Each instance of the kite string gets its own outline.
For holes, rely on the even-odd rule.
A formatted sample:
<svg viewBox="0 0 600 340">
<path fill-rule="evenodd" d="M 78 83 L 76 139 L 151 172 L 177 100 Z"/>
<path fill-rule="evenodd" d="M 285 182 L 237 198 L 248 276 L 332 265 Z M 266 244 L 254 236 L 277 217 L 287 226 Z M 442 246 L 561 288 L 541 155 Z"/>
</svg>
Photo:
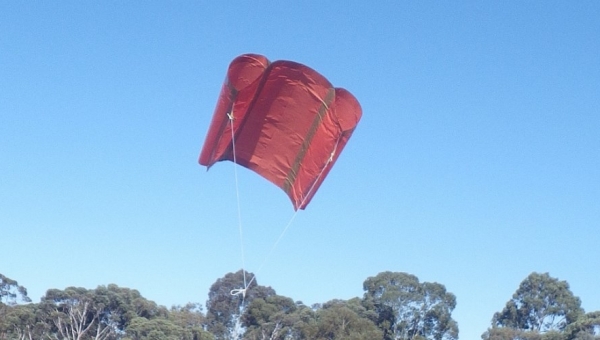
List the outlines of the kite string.
<svg viewBox="0 0 600 340">
<path fill-rule="evenodd" d="M 242 303 L 241 307 L 243 308 L 245 298 L 247 290 L 258 274 L 262 269 L 272 255 L 297 216 L 298 210 L 295 211 L 266 256 L 256 272 L 253 275 L 251 279 L 247 282 L 246 276 L 242 221 L 241 218 L 241 209 L 239 189 L 239 184 L 237 172 L 237 163 L 235 143 L 235 137 L 233 121 L 234 121 L 233 111 L 227 114 L 230 121 L 231 129 L 232 149 L 233 155 L 234 171 L 238 216 L 238 225 L 240 240 L 242 263 L 242 270 L 243 274 L 244 288 L 240 288 L 231 290 L 230 294 L 234 296 L 237 295 L 242 295 Z M 339 143 L 342 138 L 338 138 L 330 156 L 309 189 L 307 193 L 303 198 L 299 206 L 303 206 L 310 195 L 313 191 L 328 166 L 333 160 Z"/>
<path fill-rule="evenodd" d="M 227 114 L 230 121 L 231 133 L 232 147 L 234 171 L 235 183 L 237 205 L 238 225 L 241 252 L 242 268 L 244 288 L 240 289 L 235 289 L 231 291 L 231 295 L 242 295 L 242 307 L 243 305 L 247 288 L 249 284 L 246 279 L 245 260 L 244 248 L 243 233 L 242 221 L 241 216 L 241 209 L 239 188 L 239 184 L 237 172 L 237 167 L 236 148 L 235 144 L 234 121 L 233 110 Z"/>
<path fill-rule="evenodd" d="M 264 266 L 275 250 L 280 242 L 283 238 L 287 231 L 290 227 L 298 214 L 299 210 L 296 210 L 281 233 L 278 238 L 275 242 L 267 255 L 261 264 L 248 283 L 243 290 L 244 295 L 245 291 L 249 286 L 255 279 L 258 274 Z M 325 171 L 327 167 L 333 160 L 339 143 L 342 138 L 338 138 L 335 145 L 333 150 L 330 156 L 306 194 L 303 198 L 299 206 L 303 206 L 306 201 L 316 186 Z M 236 293 L 240 295 L 240 292 Z"/>
</svg>

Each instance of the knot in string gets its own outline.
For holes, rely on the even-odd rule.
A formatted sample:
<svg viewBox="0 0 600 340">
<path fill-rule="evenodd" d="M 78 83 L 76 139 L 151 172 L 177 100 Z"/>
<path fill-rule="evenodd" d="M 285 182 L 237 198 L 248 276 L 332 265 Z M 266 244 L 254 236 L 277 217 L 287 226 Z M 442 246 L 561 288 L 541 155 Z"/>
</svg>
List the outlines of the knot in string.
<svg viewBox="0 0 600 340">
<path fill-rule="evenodd" d="M 239 295 L 241 294 L 243 299 L 245 299 L 247 288 L 247 287 L 245 288 L 240 288 L 234 289 L 230 291 L 230 295 L 234 296 Z"/>
</svg>

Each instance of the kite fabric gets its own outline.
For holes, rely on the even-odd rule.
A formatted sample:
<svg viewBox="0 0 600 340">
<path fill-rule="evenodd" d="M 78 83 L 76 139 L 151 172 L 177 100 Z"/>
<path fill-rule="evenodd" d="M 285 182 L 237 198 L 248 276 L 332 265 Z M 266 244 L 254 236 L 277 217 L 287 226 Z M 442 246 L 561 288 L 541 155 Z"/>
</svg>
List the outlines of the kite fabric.
<svg viewBox="0 0 600 340">
<path fill-rule="evenodd" d="M 352 94 L 341 88 L 334 88 L 328 80 L 316 71 L 304 65 L 290 61 L 277 61 L 270 63 L 266 57 L 254 54 L 245 54 L 234 59 L 230 64 L 198 162 L 210 168 L 216 162 L 226 160 L 232 161 L 257 173 L 282 189 L 290 197 L 295 210 L 305 208 L 327 175 L 351 136 L 362 115 L 360 104 Z"/>
</svg>

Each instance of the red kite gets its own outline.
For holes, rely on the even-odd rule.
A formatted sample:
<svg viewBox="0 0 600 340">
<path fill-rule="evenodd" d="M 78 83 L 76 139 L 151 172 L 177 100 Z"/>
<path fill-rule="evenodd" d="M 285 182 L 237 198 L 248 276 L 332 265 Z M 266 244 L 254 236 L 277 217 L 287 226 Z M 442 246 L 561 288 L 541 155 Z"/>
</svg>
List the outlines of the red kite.
<svg viewBox="0 0 600 340">
<path fill-rule="evenodd" d="M 245 54 L 234 59 L 230 64 L 200 156 L 199 163 L 208 167 L 219 161 L 228 160 L 252 170 L 281 188 L 290 198 L 296 210 L 305 208 L 331 169 L 346 144 L 359 121 L 362 113 L 360 105 L 354 96 L 343 88 L 334 88 L 328 80 L 316 71 L 304 65 L 290 61 L 277 61 L 270 63 L 266 57 L 254 54 Z"/>
</svg>

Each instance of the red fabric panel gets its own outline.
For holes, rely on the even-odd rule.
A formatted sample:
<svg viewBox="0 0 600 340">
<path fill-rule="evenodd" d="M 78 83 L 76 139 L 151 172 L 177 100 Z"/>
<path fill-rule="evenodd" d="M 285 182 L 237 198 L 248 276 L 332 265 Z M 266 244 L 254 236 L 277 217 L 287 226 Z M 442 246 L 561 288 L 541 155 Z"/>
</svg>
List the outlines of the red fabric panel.
<svg viewBox="0 0 600 340">
<path fill-rule="evenodd" d="M 269 65 L 265 57 L 254 55 L 244 55 L 235 59 L 230 66 L 226 83 L 222 90 L 200 158 L 200 163 L 209 166 L 220 160 L 233 160 L 230 123 L 227 114 L 233 107 L 236 156 L 237 163 L 256 172 L 284 190 L 291 199 L 295 209 L 304 209 L 316 192 L 350 137 L 361 116 L 361 109 L 357 100 L 346 90 L 336 89 L 320 74 L 304 65 L 289 61 L 276 61 Z"/>
<path fill-rule="evenodd" d="M 232 61 L 229 67 L 226 78 L 221 90 L 218 100 L 199 160 L 200 164 L 210 167 L 217 161 L 227 159 L 222 156 L 227 152 L 231 153 L 231 125 L 227 115 L 233 111 L 234 118 L 234 130 L 241 123 L 249 105 L 255 96 L 258 84 L 265 70 L 269 64 L 268 59 L 263 56 L 251 54 L 247 54 L 238 57 Z"/>
</svg>

